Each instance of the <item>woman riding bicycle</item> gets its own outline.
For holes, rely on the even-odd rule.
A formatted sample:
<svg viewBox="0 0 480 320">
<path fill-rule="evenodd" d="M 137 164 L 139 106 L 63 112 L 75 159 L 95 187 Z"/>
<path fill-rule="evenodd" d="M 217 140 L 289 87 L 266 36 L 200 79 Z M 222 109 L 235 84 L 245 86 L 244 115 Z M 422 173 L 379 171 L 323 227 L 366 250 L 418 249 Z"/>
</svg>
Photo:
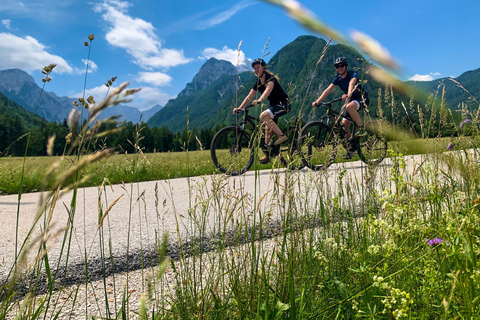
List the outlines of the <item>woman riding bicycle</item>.
<svg viewBox="0 0 480 320">
<path fill-rule="evenodd" d="M 277 77 L 266 70 L 266 62 L 262 59 L 255 59 L 252 64 L 257 80 L 247 96 L 239 107 L 232 110 L 234 114 L 244 110 L 250 101 L 254 98 L 258 91 L 260 91 L 261 95 L 259 99 L 253 101 L 252 104 L 256 105 L 267 99 L 268 99 L 271 106 L 260 114 L 260 119 L 265 126 L 265 144 L 269 145 L 273 137 L 273 133 L 277 134 L 277 138 L 273 145 L 278 145 L 286 141 L 287 138 L 276 124 L 277 119 L 290 111 L 290 105 L 288 102 L 288 96 L 280 85 Z M 268 156 L 266 155 L 258 160 L 262 163 L 268 162 Z"/>
<path fill-rule="evenodd" d="M 342 122 L 345 128 L 346 132 L 345 138 L 349 139 L 351 135 L 349 128 L 351 123 L 350 119 L 354 121 L 360 130 L 363 130 L 363 124 L 358 111 L 369 105 L 368 93 L 364 89 L 360 83 L 358 83 L 358 76 L 356 71 L 352 70 L 347 70 L 348 64 L 348 60 L 344 57 L 338 57 L 334 63 L 337 73 L 331 84 L 325 89 L 318 99 L 312 103 L 312 107 L 314 107 L 329 95 L 332 90 L 337 86 L 339 86 L 345 94 L 342 95 L 342 100 L 345 100 L 345 109 Z M 345 156 L 346 158 L 351 155 L 348 153 Z"/>
</svg>

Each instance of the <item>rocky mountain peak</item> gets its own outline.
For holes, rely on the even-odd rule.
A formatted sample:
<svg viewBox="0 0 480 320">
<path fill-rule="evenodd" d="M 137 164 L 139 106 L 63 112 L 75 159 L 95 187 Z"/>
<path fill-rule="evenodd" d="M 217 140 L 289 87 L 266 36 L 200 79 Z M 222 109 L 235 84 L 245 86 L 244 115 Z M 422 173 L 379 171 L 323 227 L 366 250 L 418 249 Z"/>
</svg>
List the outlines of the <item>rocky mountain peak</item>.
<svg viewBox="0 0 480 320">
<path fill-rule="evenodd" d="M 28 83 L 35 84 L 34 78 L 30 75 L 24 71 L 20 69 L 9 69 L 7 70 L 0 70 L 0 87 L 2 87 L 4 91 L 12 92 L 13 93 L 18 94 L 27 82 Z"/>
<path fill-rule="evenodd" d="M 218 60 L 214 58 L 211 58 L 205 62 L 193 79 L 192 82 L 187 84 L 184 90 L 178 94 L 179 96 L 190 95 L 198 91 L 203 89 L 218 79 L 222 76 L 227 75 L 232 75 L 236 74 L 236 69 L 234 65 L 227 61 L 222 60 Z"/>
</svg>

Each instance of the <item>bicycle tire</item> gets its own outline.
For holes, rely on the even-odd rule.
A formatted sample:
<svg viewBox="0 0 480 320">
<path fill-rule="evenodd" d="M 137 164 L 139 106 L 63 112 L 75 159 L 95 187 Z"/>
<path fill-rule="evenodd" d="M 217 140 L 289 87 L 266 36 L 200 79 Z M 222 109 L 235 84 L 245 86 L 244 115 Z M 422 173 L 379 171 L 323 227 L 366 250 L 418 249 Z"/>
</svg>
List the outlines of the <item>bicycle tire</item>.
<svg viewBox="0 0 480 320">
<path fill-rule="evenodd" d="M 337 152 L 337 141 L 334 131 L 323 122 L 315 121 L 304 126 L 301 131 L 298 142 L 298 149 L 302 158 L 303 163 L 312 170 L 319 171 L 328 168 L 335 160 Z"/>
<path fill-rule="evenodd" d="M 380 133 L 376 132 L 370 132 L 366 131 L 364 135 L 359 137 L 357 140 L 358 145 L 357 152 L 360 158 L 363 162 L 369 166 L 375 166 L 381 163 L 386 156 L 388 147 L 386 138 Z"/>
<path fill-rule="evenodd" d="M 215 166 L 222 172 L 228 175 L 234 176 L 243 174 L 250 168 L 254 161 L 253 146 L 250 140 L 250 136 L 238 126 L 230 126 L 219 130 L 212 139 L 210 150 L 212 160 Z"/>
</svg>

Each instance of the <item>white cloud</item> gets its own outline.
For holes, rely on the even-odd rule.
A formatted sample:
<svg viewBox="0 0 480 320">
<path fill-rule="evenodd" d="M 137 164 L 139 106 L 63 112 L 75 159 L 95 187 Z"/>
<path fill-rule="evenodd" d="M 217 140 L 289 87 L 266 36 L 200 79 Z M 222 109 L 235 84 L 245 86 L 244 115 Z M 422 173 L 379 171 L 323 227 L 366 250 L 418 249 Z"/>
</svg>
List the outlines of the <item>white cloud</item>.
<svg viewBox="0 0 480 320">
<path fill-rule="evenodd" d="M 215 12 L 218 12 L 218 8 L 214 8 L 201 12 L 195 14 L 179 20 L 172 24 L 161 29 L 163 34 L 169 35 L 187 31 L 185 30 L 204 30 L 213 27 L 222 23 L 226 21 L 232 17 L 243 9 L 259 3 L 251 0 L 244 0 L 231 8 L 220 13 L 215 14 Z"/>
<path fill-rule="evenodd" d="M 170 76 L 164 73 L 158 72 L 139 72 L 137 81 L 142 82 L 148 83 L 157 86 L 161 86 L 168 85 L 172 79 Z"/>
<path fill-rule="evenodd" d="M 109 91 L 107 87 L 105 85 L 101 85 L 96 87 L 85 90 L 85 97 L 93 96 L 96 102 L 97 101 L 98 102 L 103 101 Z M 74 94 L 69 97 L 73 98 L 78 98 L 83 97 L 83 92 L 79 92 Z M 110 90 L 111 91 L 114 87 L 111 87 Z"/>
<path fill-rule="evenodd" d="M 244 0 L 237 4 L 231 8 L 218 14 L 215 16 L 205 21 L 202 21 L 198 23 L 196 27 L 197 29 L 202 30 L 207 29 L 222 23 L 226 21 L 236 14 L 238 12 L 243 9 L 255 4 L 253 1 L 249 0 Z"/>
<path fill-rule="evenodd" d="M 421 75 L 417 74 L 407 79 L 410 81 L 431 81 L 440 76 L 441 74 L 437 72 L 433 73 L 429 73 L 428 75 Z"/>
<path fill-rule="evenodd" d="M 134 60 L 133 62 L 143 68 L 150 70 L 153 68 L 166 68 L 188 63 L 192 61 L 184 56 L 183 50 L 179 50 L 162 48 L 161 40 L 155 35 L 155 29 L 151 23 L 141 19 L 132 17 L 127 14 L 127 10 L 130 5 L 128 2 L 109 0 L 94 5 L 94 11 L 98 13 L 103 13 L 102 18 L 111 25 L 106 35 L 106 40 L 113 46 L 122 48 L 126 50 L 128 54 L 132 56 Z"/>
<path fill-rule="evenodd" d="M 98 70 L 98 67 L 94 61 L 90 60 L 89 62 L 88 69 L 88 73 L 92 73 Z M 84 68 L 74 68 L 76 74 L 85 74 L 86 67 L 87 63 L 87 61 L 86 59 L 82 59 L 82 63 L 84 64 Z"/>
<path fill-rule="evenodd" d="M 8 29 L 12 28 L 11 27 L 11 20 L 7 19 L 3 19 L 2 22 L 3 25 Z"/>
<path fill-rule="evenodd" d="M 142 87 L 142 90 L 135 94 L 135 99 L 131 105 L 142 111 L 147 110 L 158 104 L 162 106 L 165 106 L 169 99 L 173 99 L 176 97 L 160 91 L 158 88 L 150 87 Z"/>
<path fill-rule="evenodd" d="M 42 68 L 53 63 L 57 64 L 54 73 L 73 73 L 74 69 L 62 58 L 59 56 L 51 54 L 46 51 L 47 47 L 39 42 L 35 38 L 28 36 L 22 38 L 9 33 L 0 33 L 0 69 L 19 68 L 28 72 L 41 69 Z"/>
<path fill-rule="evenodd" d="M 231 62 L 235 66 L 239 65 L 240 66 L 246 65 L 246 60 L 244 52 L 240 50 L 240 51 L 228 48 L 228 46 L 224 46 L 221 50 L 214 48 L 207 48 L 203 50 L 202 54 L 204 58 L 208 59 L 213 57 L 219 60 L 225 60 Z"/>
</svg>

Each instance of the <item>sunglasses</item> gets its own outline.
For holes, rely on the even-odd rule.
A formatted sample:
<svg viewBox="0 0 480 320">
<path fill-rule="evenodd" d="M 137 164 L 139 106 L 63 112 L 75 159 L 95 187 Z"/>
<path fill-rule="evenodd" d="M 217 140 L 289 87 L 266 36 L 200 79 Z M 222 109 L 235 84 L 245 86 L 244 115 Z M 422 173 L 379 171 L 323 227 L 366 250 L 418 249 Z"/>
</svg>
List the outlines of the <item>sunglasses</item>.
<svg viewBox="0 0 480 320">
<path fill-rule="evenodd" d="M 336 67 L 336 69 L 337 69 L 345 67 L 347 65 L 339 65 L 334 67 Z"/>
</svg>

